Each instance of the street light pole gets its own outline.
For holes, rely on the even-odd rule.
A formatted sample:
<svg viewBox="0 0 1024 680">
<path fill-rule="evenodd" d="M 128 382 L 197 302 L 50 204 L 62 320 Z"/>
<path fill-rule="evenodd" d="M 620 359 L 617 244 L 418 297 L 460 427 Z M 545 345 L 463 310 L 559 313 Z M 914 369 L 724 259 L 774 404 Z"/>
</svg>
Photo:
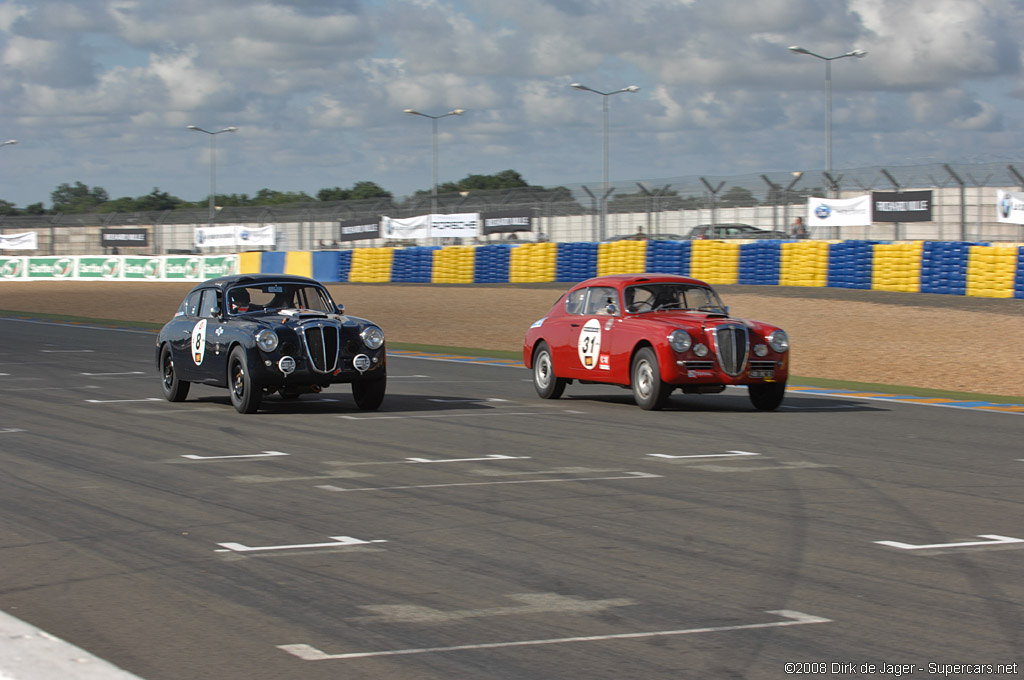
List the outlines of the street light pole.
<svg viewBox="0 0 1024 680">
<path fill-rule="evenodd" d="M 235 132 L 238 128 L 233 126 L 215 131 L 209 131 L 194 125 L 189 125 L 186 129 L 204 133 L 210 136 L 210 171 L 211 175 L 210 184 L 209 211 L 208 226 L 212 227 L 215 217 L 216 168 L 216 135 L 228 132 Z"/>
<path fill-rule="evenodd" d="M 404 113 L 412 115 L 416 115 L 428 118 L 432 120 L 432 146 L 433 150 L 432 163 L 432 193 L 431 210 L 432 214 L 437 214 L 438 163 L 438 120 L 448 116 L 461 115 L 466 111 L 463 109 L 454 109 L 444 114 L 438 115 L 430 115 L 411 109 L 405 109 Z"/>
<path fill-rule="evenodd" d="M 594 89 L 580 83 L 573 83 L 569 86 L 577 89 L 594 93 L 602 96 L 603 106 L 603 189 L 601 201 L 601 213 L 599 237 L 602 241 L 606 238 L 607 204 L 609 189 L 609 111 L 608 98 L 612 95 L 622 93 L 633 93 L 639 90 L 638 86 L 632 85 L 610 92 L 605 92 Z"/>
<path fill-rule="evenodd" d="M 832 172 L 832 134 L 831 129 L 832 99 L 831 61 L 848 57 L 862 58 L 868 54 L 866 50 L 853 50 L 843 54 L 831 57 L 825 57 L 799 46 L 789 46 L 789 50 L 798 54 L 805 54 L 825 61 L 826 87 L 826 163 L 827 167 L 826 171 L 830 176 Z"/>
</svg>

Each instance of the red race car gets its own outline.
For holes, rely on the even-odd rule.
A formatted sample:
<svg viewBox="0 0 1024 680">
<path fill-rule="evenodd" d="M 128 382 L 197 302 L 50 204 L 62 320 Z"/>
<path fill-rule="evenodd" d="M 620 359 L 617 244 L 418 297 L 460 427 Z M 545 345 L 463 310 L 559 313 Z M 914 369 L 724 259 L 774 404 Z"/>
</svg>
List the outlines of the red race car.
<svg viewBox="0 0 1024 680">
<path fill-rule="evenodd" d="M 784 398 L 788 374 L 789 340 L 784 330 L 762 322 L 732 318 L 715 291 L 707 283 L 683 276 L 663 274 L 630 274 L 595 277 L 575 285 L 557 301 L 547 314 L 528 329 L 524 343 L 524 364 L 533 371 L 533 382 L 539 396 L 546 399 L 559 398 L 569 383 L 605 383 L 631 388 L 637 405 L 646 410 L 662 409 L 674 388 L 686 393 L 720 393 L 729 385 L 747 385 L 752 406 L 760 410 L 775 410 Z"/>
</svg>

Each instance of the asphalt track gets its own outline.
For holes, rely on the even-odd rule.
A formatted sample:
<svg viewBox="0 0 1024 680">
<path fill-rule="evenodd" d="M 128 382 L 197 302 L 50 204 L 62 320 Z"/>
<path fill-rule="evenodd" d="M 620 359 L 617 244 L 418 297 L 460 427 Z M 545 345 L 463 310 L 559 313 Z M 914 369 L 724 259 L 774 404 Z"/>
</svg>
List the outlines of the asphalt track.
<svg viewBox="0 0 1024 680">
<path fill-rule="evenodd" d="M 742 390 L 704 396 L 674 396 L 667 411 L 642 412 L 624 389 L 573 385 L 557 402 L 537 399 L 525 368 L 392 357 L 387 398 L 380 412 L 358 412 L 344 387 L 289 403 L 270 397 L 256 416 L 239 416 L 222 390 L 195 386 L 187 403 L 162 401 L 153 360 L 153 333 L 0 319 L 0 610 L 146 680 L 492 679 L 511 680 L 844 677 L 966 677 L 954 664 L 978 665 L 971 677 L 1012 677 L 1024 663 L 1024 453 L 1021 414 L 793 393 L 777 413 L 754 412 Z M 0 647 L 0 677 L 19 677 L 9 668 L 12 639 Z"/>
</svg>

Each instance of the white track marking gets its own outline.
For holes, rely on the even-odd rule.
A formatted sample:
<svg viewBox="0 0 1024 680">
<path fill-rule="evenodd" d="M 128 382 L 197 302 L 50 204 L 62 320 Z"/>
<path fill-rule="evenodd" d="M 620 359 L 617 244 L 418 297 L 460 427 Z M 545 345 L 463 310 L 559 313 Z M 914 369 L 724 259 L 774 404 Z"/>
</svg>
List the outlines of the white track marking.
<svg viewBox="0 0 1024 680">
<path fill-rule="evenodd" d="M 878 544 L 908 550 L 938 549 L 951 548 L 959 548 L 989 546 L 1018 543 L 1024 543 L 1024 539 L 1010 537 L 998 535 L 978 535 L 979 538 L 988 539 L 983 541 L 972 541 L 938 544 L 916 545 L 894 541 L 874 541 Z"/>
<path fill-rule="evenodd" d="M 370 540 L 363 540 L 348 536 L 333 536 L 331 542 L 319 543 L 252 547 L 233 542 L 217 543 L 223 548 L 214 552 L 247 552 L 270 551 L 334 547 L 371 544 L 372 543 L 382 543 L 387 541 L 382 539 Z"/>
<path fill-rule="evenodd" d="M 814 616 L 791 610 L 772 610 L 765 613 L 781 616 L 786 620 L 772 622 L 711 627 L 600 635 L 473 644 L 444 647 L 435 647 L 334 654 L 328 654 L 308 644 L 296 644 L 278 645 L 278 648 L 307 661 L 340 660 L 373 657 L 406 655 L 486 649 L 561 644 L 613 640 L 636 639 L 701 634 L 813 624 L 828 623 L 830 619 Z"/>
<path fill-rule="evenodd" d="M 502 481 L 454 483 L 446 484 L 416 485 L 382 487 L 343 488 L 331 485 L 322 485 L 315 487 L 323 490 L 335 492 L 378 491 L 413 489 L 440 488 L 474 486 L 516 484 L 554 483 L 564 483 L 590 481 L 629 479 L 646 479 L 663 477 L 659 475 L 640 472 L 628 472 L 623 476 L 559 479 L 508 480 Z"/>
</svg>

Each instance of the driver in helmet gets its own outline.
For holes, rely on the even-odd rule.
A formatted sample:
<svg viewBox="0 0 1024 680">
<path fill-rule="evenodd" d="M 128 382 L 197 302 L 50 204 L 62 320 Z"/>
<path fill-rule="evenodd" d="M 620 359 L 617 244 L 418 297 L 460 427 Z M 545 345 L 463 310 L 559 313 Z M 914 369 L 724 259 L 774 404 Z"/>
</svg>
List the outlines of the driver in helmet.
<svg viewBox="0 0 1024 680">
<path fill-rule="evenodd" d="M 244 288 L 235 288 L 230 295 L 230 311 L 234 314 L 238 314 L 248 312 L 250 307 L 250 296 L 248 290 Z"/>
</svg>

